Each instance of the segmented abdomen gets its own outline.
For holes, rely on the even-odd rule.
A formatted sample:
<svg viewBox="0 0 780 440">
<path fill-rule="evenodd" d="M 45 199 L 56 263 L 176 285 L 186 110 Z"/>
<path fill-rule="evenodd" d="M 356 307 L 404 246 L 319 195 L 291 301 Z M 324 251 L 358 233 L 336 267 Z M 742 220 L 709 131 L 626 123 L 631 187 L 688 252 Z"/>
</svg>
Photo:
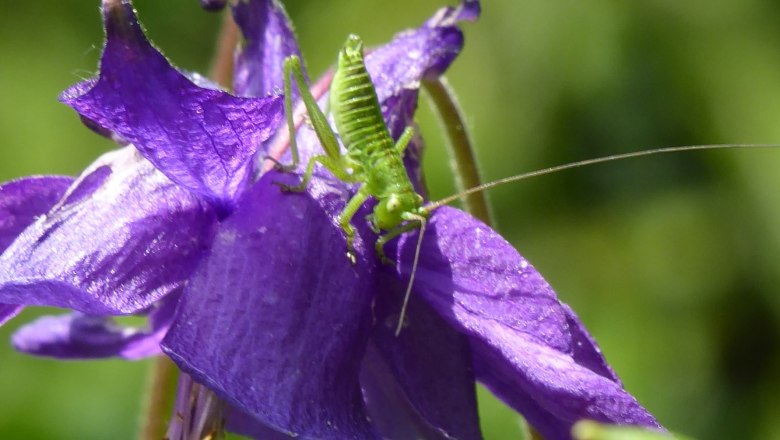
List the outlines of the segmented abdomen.
<svg viewBox="0 0 780 440">
<path fill-rule="evenodd" d="M 375 90 L 364 64 L 362 58 L 347 59 L 343 57 L 340 62 L 331 87 L 330 104 L 337 130 L 351 158 L 365 165 L 369 165 L 372 156 L 385 150 L 393 150 L 394 144 L 385 125 L 381 110 Z"/>
</svg>

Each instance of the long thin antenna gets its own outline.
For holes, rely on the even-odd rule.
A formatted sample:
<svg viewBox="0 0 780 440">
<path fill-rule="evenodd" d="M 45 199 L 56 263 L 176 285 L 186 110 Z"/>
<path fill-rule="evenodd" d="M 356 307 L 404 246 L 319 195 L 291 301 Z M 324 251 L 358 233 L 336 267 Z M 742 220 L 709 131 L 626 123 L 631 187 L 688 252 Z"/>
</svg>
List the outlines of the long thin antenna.
<svg viewBox="0 0 780 440">
<path fill-rule="evenodd" d="M 555 166 L 492 181 L 430 203 L 424 206 L 424 210 L 429 212 L 441 206 L 445 205 L 469 195 L 505 184 L 533 177 L 549 174 L 560 171 L 617 160 L 621 160 L 639 157 L 669 153 L 700 150 L 719 149 L 754 148 L 779 148 L 780 144 L 710 144 L 708 145 L 695 145 L 668 147 L 658 148 L 622 154 L 619 154 L 596 158 Z"/>
<path fill-rule="evenodd" d="M 410 297 L 418 265 L 419 257 L 421 249 L 423 237 L 426 229 L 426 224 L 427 222 L 425 218 L 421 216 L 414 216 L 414 220 L 415 220 L 420 222 L 420 231 L 415 252 L 411 274 L 407 287 L 402 305 L 398 322 L 395 332 L 395 336 L 398 337 L 402 329 L 408 304 Z"/>
</svg>

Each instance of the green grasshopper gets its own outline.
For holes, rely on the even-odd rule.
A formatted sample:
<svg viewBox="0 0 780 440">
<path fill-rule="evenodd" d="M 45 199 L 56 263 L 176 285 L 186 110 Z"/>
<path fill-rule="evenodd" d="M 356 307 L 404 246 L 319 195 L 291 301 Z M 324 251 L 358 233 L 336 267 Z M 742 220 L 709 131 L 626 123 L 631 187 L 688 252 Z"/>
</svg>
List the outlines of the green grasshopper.
<svg viewBox="0 0 780 440">
<path fill-rule="evenodd" d="M 287 172 L 296 169 L 300 159 L 295 138 L 295 126 L 292 107 L 291 78 L 296 82 L 311 123 L 326 154 L 311 158 L 299 184 L 294 186 L 280 185 L 284 191 L 303 192 L 312 177 L 315 164 L 319 163 L 344 182 L 359 184 L 358 191 L 348 202 L 339 217 L 339 223 L 346 235 L 347 255 L 354 265 L 355 257 L 353 244 L 355 233 L 351 221 L 364 202 L 373 195 L 378 202 L 367 219 L 372 230 L 379 235 L 375 245 L 377 254 L 383 262 L 390 263 L 384 252 L 384 244 L 401 234 L 420 228 L 410 279 L 407 287 L 396 333 L 400 331 L 418 263 L 422 240 L 430 213 L 435 209 L 465 196 L 507 183 L 577 167 L 610 161 L 664 153 L 717 148 L 772 147 L 777 145 L 705 145 L 659 148 L 586 160 L 509 177 L 478 186 L 424 206 L 422 196 L 416 193 L 403 164 L 403 153 L 413 135 L 412 127 L 407 127 L 397 142 L 393 141 L 385 124 L 374 86 L 365 67 L 362 41 L 357 35 L 350 35 L 340 53 L 330 90 L 329 105 L 340 137 L 346 148 L 346 154 L 342 155 L 334 132 L 305 82 L 300 59 L 296 55 L 286 58 L 284 64 L 284 77 L 285 108 L 289 132 L 289 139 L 293 163 L 288 165 L 276 165 Z"/>
<path fill-rule="evenodd" d="M 389 231 L 379 237 L 375 247 L 379 257 L 385 262 L 389 262 L 384 253 L 384 244 L 402 233 L 425 226 L 429 212 L 423 208 L 423 199 L 415 190 L 403 165 L 403 152 L 414 134 L 411 127 L 407 127 L 397 142 L 393 141 L 385 124 L 375 90 L 365 66 L 362 41 L 357 35 L 350 35 L 341 51 L 331 86 L 329 107 L 341 139 L 347 150 L 346 156 L 341 154 L 336 136 L 308 88 L 303 76 L 300 59 L 296 56 L 287 57 L 284 64 L 284 81 L 285 104 L 293 164 L 281 167 L 286 170 L 295 169 L 300 161 L 295 139 L 291 92 L 291 75 L 300 92 L 314 130 L 326 154 L 313 157 L 308 164 L 299 185 L 282 187 L 287 191 L 301 192 L 306 188 L 312 176 L 315 164 L 319 163 L 344 182 L 360 184 L 358 191 L 349 201 L 339 217 L 339 222 L 346 235 L 348 257 L 354 261 L 353 243 L 356 232 L 350 221 L 368 197 L 374 196 L 378 202 L 368 220 L 373 232 Z"/>
<path fill-rule="evenodd" d="M 344 182 L 359 184 L 358 191 L 348 202 L 339 217 L 339 223 L 346 235 L 348 259 L 355 263 L 354 246 L 355 229 L 350 222 L 364 202 L 373 195 L 378 202 L 367 219 L 372 230 L 380 235 L 375 244 L 376 253 L 383 262 L 390 263 L 384 252 L 384 244 L 403 233 L 420 227 L 421 231 L 414 259 L 412 274 L 406 292 L 397 333 L 400 329 L 418 261 L 421 243 L 430 210 L 423 208 L 423 198 L 415 191 L 403 164 L 403 154 L 413 135 L 412 127 L 407 127 L 398 140 L 394 142 L 385 124 L 375 89 L 365 66 L 362 40 L 354 34 L 349 36 L 339 55 L 330 91 L 329 104 L 339 135 L 347 150 L 345 155 L 341 154 L 336 136 L 305 82 L 300 59 L 293 55 L 284 60 L 284 78 L 285 107 L 290 135 L 290 146 L 293 159 L 292 164 L 280 167 L 285 170 L 295 169 L 299 162 L 292 108 L 291 77 L 295 80 L 315 132 L 326 154 L 313 157 L 308 163 L 300 183 L 295 186 L 281 186 L 286 191 L 302 192 L 311 180 L 315 164 L 319 163 Z"/>
</svg>

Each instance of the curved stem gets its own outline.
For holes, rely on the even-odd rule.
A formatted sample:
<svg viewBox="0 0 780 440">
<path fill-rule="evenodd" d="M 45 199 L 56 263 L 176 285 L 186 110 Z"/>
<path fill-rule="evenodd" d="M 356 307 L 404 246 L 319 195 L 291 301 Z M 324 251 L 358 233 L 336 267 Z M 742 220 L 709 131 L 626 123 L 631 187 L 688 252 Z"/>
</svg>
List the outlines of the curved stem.
<svg viewBox="0 0 780 440">
<path fill-rule="evenodd" d="M 472 143 L 458 103 L 454 94 L 444 78 L 436 78 L 423 81 L 424 88 L 431 99 L 432 103 L 447 134 L 453 172 L 456 177 L 456 183 L 459 191 L 478 186 L 481 182 Z M 484 193 L 474 193 L 464 198 L 465 207 L 468 212 L 488 225 L 492 225 L 492 216 Z"/>
<path fill-rule="evenodd" d="M 146 395 L 140 431 L 138 436 L 138 440 L 158 440 L 164 438 L 167 430 L 167 420 L 172 408 L 178 374 L 177 368 L 167 356 L 161 355 L 154 359 L 146 386 Z"/>
</svg>

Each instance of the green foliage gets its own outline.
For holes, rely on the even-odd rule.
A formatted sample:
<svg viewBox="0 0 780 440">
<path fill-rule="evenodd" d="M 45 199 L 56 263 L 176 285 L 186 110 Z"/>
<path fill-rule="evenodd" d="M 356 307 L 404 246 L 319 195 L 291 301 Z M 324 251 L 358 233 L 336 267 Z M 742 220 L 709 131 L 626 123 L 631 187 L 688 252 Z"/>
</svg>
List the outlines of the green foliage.
<svg viewBox="0 0 780 440">
<path fill-rule="evenodd" d="M 576 440 L 693 440 L 683 436 L 656 432 L 635 427 L 602 425 L 592 421 L 579 421 L 573 428 L 572 432 Z"/>
</svg>

